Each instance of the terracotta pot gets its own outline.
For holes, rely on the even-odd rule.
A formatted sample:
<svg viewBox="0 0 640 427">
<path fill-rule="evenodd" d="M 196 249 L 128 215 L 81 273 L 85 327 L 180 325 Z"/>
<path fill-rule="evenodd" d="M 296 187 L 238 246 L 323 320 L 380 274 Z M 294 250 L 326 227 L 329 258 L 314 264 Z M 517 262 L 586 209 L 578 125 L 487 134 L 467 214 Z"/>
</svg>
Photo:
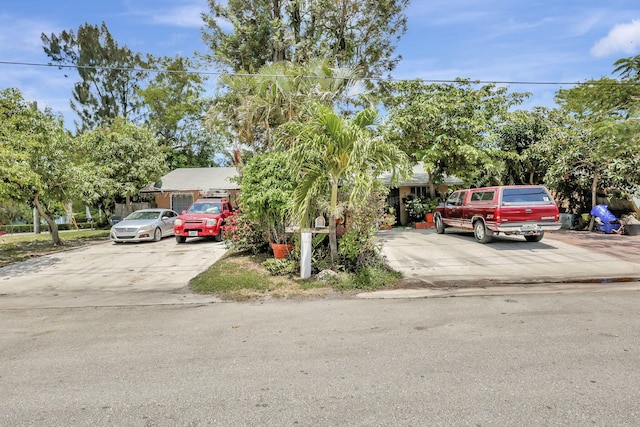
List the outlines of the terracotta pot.
<svg viewBox="0 0 640 427">
<path fill-rule="evenodd" d="M 291 251 L 292 250 L 294 245 L 292 244 L 285 244 L 271 243 L 271 246 L 274 253 L 274 257 L 277 259 L 285 259 Z"/>
<path fill-rule="evenodd" d="M 428 224 L 430 223 L 424 222 L 418 222 L 414 224 L 414 225 L 416 229 L 425 229 L 430 227 L 433 226 Z"/>
<path fill-rule="evenodd" d="M 430 225 L 428 226 L 431 227 L 435 226 L 434 219 L 433 221 L 434 214 L 432 213 L 426 213 L 425 216 L 426 223 Z"/>
</svg>

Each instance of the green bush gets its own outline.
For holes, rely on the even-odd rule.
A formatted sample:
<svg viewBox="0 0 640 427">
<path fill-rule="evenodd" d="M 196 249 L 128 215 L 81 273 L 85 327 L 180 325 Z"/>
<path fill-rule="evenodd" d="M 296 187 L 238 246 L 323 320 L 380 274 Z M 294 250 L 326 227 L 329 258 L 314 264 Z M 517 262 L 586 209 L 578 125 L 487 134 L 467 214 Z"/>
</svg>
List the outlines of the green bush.
<svg viewBox="0 0 640 427">
<path fill-rule="evenodd" d="M 248 252 L 252 254 L 257 254 L 266 252 L 268 248 L 268 244 L 258 226 L 243 213 L 226 218 L 226 224 L 222 227 L 225 246 L 236 252 Z"/>
<path fill-rule="evenodd" d="M 34 224 L 18 224 L 16 225 L 4 225 L 0 226 L 0 230 L 9 233 L 28 233 L 34 231 Z M 75 226 L 72 224 L 58 224 L 58 231 L 75 230 Z M 79 229 L 92 229 L 92 223 L 82 222 L 77 223 Z M 39 231 L 49 233 L 49 228 L 48 224 L 42 224 Z"/>
<path fill-rule="evenodd" d="M 264 261 L 261 265 L 266 268 L 269 273 L 273 275 L 293 275 L 298 271 L 299 267 L 297 262 L 293 260 L 283 259 L 278 259 L 272 258 Z"/>
</svg>

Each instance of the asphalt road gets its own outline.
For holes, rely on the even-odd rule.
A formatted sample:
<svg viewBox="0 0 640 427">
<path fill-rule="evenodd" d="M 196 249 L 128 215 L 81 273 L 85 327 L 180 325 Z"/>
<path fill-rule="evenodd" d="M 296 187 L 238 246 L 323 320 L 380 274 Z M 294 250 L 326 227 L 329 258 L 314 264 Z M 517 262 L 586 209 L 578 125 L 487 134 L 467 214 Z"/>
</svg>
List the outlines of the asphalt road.
<svg viewBox="0 0 640 427">
<path fill-rule="evenodd" d="M 349 299 L 106 307 L 30 309 L 0 309 L 0 425 L 77 426 L 324 426 L 579 425 L 637 425 L 640 409 L 640 300 L 638 292 L 385 300 Z"/>
<path fill-rule="evenodd" d="M 221 244 L 202 240 L 177 246 L 172 238 L 158 243 L 127 245 L 100 244 L 47 256 L 0 269 L 0 426 L 38 425 L 49 426 L 119 425 L 141 426 L 328 425 L 407 426 L 430 425 L 636 425 L 640 410 L 640 294 L 636 285 L 604 283 L 576 286 L 572 292 L 547 293 L 548 285 L 538 282 L 536 289 L 522 287 L 480 288 L 457 295 L 466 297 L 413 298 L 419 289 L 402 289 L 403 299 L 370 293 L 354 298 L 221 304 L 216 298 L 192 295 L 187 288 L 188 280 L 217 260 L 225 250 Z M 509 273 L 520 258 L 520 272 L 533 272 L 549 263 L 567 266 L 584 258 L 598 264 L 600 253 L 551 239 L 535 244 L 514 241 L 481 246 L 467 236 L 437 236 L 434 232 L 410 232 L 384 236 L 391 251 L 412 258 L 405 271 L 422 282 L 438 275 L 420 276 L 420 269 L 447 277 L 454 271 L 467 271 L 467 280 L 483 281 L 482 271 Z M 485 270 L 484 257 L 506 257 Z M 627 257 L 619 266 L 635 270 L 635 257 Z M 609 255 L 599 268 L 616 265 L 617 259 Z M 415 259 L 421 253 L 424 267 Z"/>
</svg>

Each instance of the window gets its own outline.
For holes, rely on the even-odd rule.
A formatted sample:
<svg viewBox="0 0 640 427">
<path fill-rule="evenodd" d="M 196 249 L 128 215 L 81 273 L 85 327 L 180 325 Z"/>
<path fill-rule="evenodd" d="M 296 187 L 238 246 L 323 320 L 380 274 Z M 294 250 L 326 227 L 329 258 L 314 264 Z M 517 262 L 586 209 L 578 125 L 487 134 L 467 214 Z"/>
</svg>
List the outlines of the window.
<svg viewBox="0 0 640 427">
<path fill-rule="evenodd" d="M 552 204 L 553 202 L 548 192 L 542 187 L 527 187 L 525 188 L 506 188 L 503 190 L 502 201 L 503 204 Z"/>
<path fill-rule="evenodd" d="M 189 193 L 178 193 L 173 195 L 172 193 L 171 200 L 172 209 L 180 214 L 183 210 L 187 210 L 193 202 L 193 194 Z"/>
<path fill-rule="evenodd" d="M 473 192 L 471 196 L 471 202 L 489 202 L 493 201 L 495 192 L 493 191 L 476 191 L 478 192 Z"/>
<path fill-rule="evenodd" d="M 428 187 L 424 186 L 413 186 L 411 187 L 410 188 L 410 193 L 417 197 L 429 199 L 430 195 Z"/>
<path fill-rule="evenodd" d="M 446 204 L 449 205 L 457 206 L 461 206 L 465 197 L 466 193 L 467 192 L 455 192 L 447 199 Z"/>
</svg>

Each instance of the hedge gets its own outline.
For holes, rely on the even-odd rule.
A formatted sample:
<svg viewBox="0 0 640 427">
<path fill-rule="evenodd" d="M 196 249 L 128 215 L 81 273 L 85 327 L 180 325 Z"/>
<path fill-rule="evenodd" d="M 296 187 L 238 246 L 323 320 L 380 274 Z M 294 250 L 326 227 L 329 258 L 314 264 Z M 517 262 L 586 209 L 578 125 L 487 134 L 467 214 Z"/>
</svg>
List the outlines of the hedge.
<svg viewBox="0 0 640 427">
<path fill-rule="evenodd" d="M 22 233 L 33 232 L 34 228 L 33 224 L 22 224 L 18 225 L 4 225 L 0 226 L 0 231 L 4 231 L 8 233 Z M 72 224 L 58 224 L 58 228 L 60 231 L 65 230 L 75 230 L 75 226 Z M 77 224 L 79 229 L 89 229 L 96 224 L 85 222 L 78 222 Z M 49 232 L 48 224 L 43 224 L 39 227 L 41 232 Z"/>
</svg>

